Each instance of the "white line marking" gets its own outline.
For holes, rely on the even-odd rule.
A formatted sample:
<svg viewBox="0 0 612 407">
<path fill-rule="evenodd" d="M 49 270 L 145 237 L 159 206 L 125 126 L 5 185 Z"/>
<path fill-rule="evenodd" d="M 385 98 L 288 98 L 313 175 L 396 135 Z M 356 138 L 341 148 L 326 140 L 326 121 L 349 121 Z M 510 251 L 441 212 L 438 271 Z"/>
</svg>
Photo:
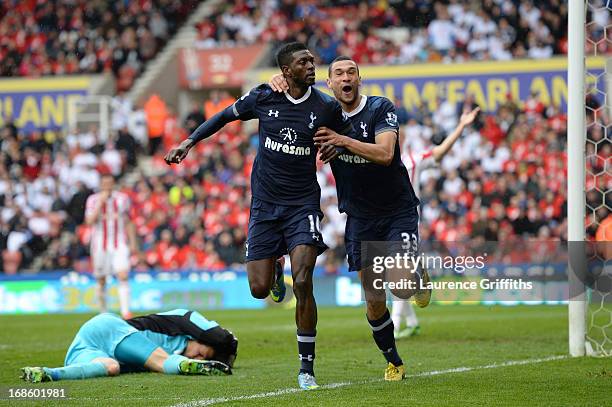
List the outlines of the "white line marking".
<svg viewBox="0 0 612 407">
<path fill-rule="evenodd" d="M 406 376 L 408 378 L 423 377 L 454 373 L 460 373 L 478 370 L 490 369 L 531 364 L 535 364 L 564 359 L 568 357 L 564 355 L 558 355 L 543 358 L 512 361 L 469 367 L 462 367 L 418 373 Z M 248 400 L 263 398 L 268 398 L 301 392 L 304 391 L 298 388 L 285 388 L 280 390 L 241 396 L 212 398 L 199 400 L 177 404 L 171 407 L 199 407 L 228 402 Z M 360 384 L 365 384 L 385 381 L 382 379 L 372 379 L 368 380 L 355 382 L 347 382 L 333 383 L 320 386 L 320 389 L 331 389 Z"/>
</svg>

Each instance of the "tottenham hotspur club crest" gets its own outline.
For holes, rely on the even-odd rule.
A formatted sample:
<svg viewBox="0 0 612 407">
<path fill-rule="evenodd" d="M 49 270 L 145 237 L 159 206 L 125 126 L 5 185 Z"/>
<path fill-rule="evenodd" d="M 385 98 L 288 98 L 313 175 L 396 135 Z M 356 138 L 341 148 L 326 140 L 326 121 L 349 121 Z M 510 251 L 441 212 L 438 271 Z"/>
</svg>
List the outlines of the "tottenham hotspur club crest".
<svg viewBox="0 0 612 407">
<path fill-rule="evenodd" d="M 367 138 L 368 134 L 367 130 L 366 132 L 367 124 L 363 122 L 360 122 L 360 126 L 363 131 L 362 136 L 365 138 Z"/>
<path fill-rule="evenodd" d="M 316 117 L 312 111 L 310 114 L 310 119 L 311 121 L 308 126 L 311 129 L 315 128 L 314 127 L 314 122 L 317 118 L 317 115 Z"/>
</svg>

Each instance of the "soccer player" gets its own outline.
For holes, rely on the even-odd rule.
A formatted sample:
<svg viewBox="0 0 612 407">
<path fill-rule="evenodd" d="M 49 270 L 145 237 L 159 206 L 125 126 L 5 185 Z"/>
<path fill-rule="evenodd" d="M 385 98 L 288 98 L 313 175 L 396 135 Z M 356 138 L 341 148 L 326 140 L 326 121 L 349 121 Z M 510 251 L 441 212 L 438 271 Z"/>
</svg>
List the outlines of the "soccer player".
<svg viewBox="0 0 612 407">
<path fill-rule="evenodd" d="M 437 166 L 459 138 L 466 127 L 473 123 L 481 108 L 476 108 L 471 111 L 467 111 L 462 114 L 458 125 L 451 134 L 447 136 L 441 144 L 432 148 L 421 151 L 413 151 L 409 145 L 402 149 L 402 156 L 412 182 L 413 190 L 418 198 L 420 195 L 420 175 L 423 170 Z M 394 335 L 398 339 L 415 335 L 419 333 L 420 328 L 417 316 L 411 302 L 397 299 L 393 301 L 392 310 L 392 317 L 395 329 Z M 405 320 L 406 329 L 400 330 L 402 320 Z"/>
<path fill-rule="evenodd" d="M 371 272 L 367 272 L 361 262 L 361 241 L 402 241 L 413 254 L 418 243 L 418 200 L 410 183 L 407 171 L 400 158 L 399 131 L 394 105 L 386 98 L 361 95 L 359 89 L 361 82 L 358 65 L 348 57 L 340 56 L 330 63 L 327 83 L 355 128 L 361 130 L 356 139 L 340 135 L 327 128 L 319 128 L 315 142 L 327 143 L 346 148 L 351 154 L 342 154 L 331 163 L 338 189 L 339 209 L 348 214 L 345 235 L 345 243 L 347 250 L 350 271 L 358 271 L 366 294 L 367 317 L 376 343 L 388 362 L 384 380 L 394 381 L 404 379 L 405 369 L 397 351 L 394 338 L 394 323 L 390 316 L 384 299 L 372 292 Z M 405 296 L 414 295 L 416 304 L 422 307 L 429 305 L 430 291 L 416 290 Z M 288 85 L 276 74 L 270 82 L 274 90 L 281 91 Z M 428 278 L 426 271 L 421 278 L 426 282 Z"/>
<path fill-rule="evenodd" d="M 348 57 L 339 56 L 329 66 L 327 83 L 357 131 L 357 135 L 352 137 L 341 135 L 332 129 L 323 126 L 316 131 L 315 144 L 329 144 L 349 150 L 330 162 L 336 181 L 340 212 L 347 212 L 347 220 L 345 232 L 345 244 L 348 256 L 349 271 L 358 271 L 366 296 L 366 314 L 376 344 L 387 361 L 384 377 L 386 381 L 399 381 L 405 377 L 405 368 L 396 348 L 393 322 L 388 311 L 384 292 L 372 289 L 373 277 L 370 265 L 362 264 L 361 243 L 369 241 L 403 242 L 411 253 L 415 253 L 418 242 L 418 200 L 411 186 L 407 171 L 401 160 L 399 144 L 399 127 L 393 103 L 384 97 L 369 97 L 360 94 L 361 80 L 357 64 Z M 405 298 L 415 295 L 415 301 L 422 306 L 429 304 L 430 292 L 426 290 L 408 290 Z M 282 90 L 287 86 L 278 75 L 270 81 L 276 90 Z M 419 274 L 418 270 L 411 270 L 413 281 L 418 282 Z"/>
<path fill-rule="evenodd" d="M 327 247 L 323 241 L 319 226 L 323 215 L 320 208 L 320 189 L 316 177 L 316 149 L 313 139 L 318 127 L 324 126 L 342 134 L 354 135 L 354 129 L 337 101 L 312 87 L 315 81 L 314 56 L 302 43 L 288 43 L 277 52 L 277 62 L 288 85 L 287 92 L 276 93 L 267 85 L 261 85 L 251 90 L 232 105 L 208 120 L 177 147 L 168 152 L 165 159 L 168 164 L 181 162 L 196 143 L 212 135 L 226 124 L 235 120 L 259 119 L 259 147 L 253 166 L 251 183 L 252 197 L 246 249 L 247 271 L 251 293 L 256 298 L 263 299 L 270 293 L 273 300 L 281 302 L 285 294 L 282 264 L 276 260 L 288 252 L 290 257 L 294 293 L 297 301 L 296 312 L 298 351 L 301 362 L 298 378 L 299 387 L 306 390 L 317 388 L 314 372 L 317 309 L 313 293 L 312 276 L 316 259 Z M 333 146 L 322 146 L 320 152 L 322 160 L 329 160 L 339 153 Z"/>
<path fill-rule="evenodd" d="M 137 244 L 134 226 L 129 217 L 130 201 L 127 195 L 115 190 L 115 180 L 111 174 L 102 174 L 100 184 L 100 192 L 89 196 L 86 202 L 85 219 L 86 224 L 93 226 L 90 245 L 90 250 L 93 266 L 93 274 L 97 281 L 96 294 L 101 312 L 107 312 L 106 299 L 106 284 L 108 276 L 112 275 L 117 276 L 120 311 L 123 318 L 130 318 L 129 303 L 130 299 L 128 277 L 130 266 L 130 251 L 137 252 Z"/>
<path fill-rule="evenodd" d="M 107 313 L 100 314 L 89 320 L 80 328 L 68 350 L 63 367 L 56 368 L 40 367 L 22 367 L 22 379 L 32 383 L 65 380 L 72 380 L 106 376 L 115 376 L 123 372 L 150 371 L 168 374 L 199 375 L 224 375 L 231 374 L 231 368 L 237 355 L 238 340 L 231 332 L 219 326 L 218 322 L 206 320 L 199 312 L 183 309 L 176 309 L 171 311 L 124 320 L 115 314 Z"/>
</svg>

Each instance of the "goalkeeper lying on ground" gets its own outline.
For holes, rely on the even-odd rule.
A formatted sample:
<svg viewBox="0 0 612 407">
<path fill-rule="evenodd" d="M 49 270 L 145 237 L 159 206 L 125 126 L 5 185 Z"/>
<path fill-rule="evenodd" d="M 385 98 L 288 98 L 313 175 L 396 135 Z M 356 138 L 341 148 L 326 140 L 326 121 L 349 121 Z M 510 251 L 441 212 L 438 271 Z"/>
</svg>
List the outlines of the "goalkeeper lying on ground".
<svg viewBox="0 0 612 407">
<path fill-rule="evenodd" d="M 214 321 L 209 321 L 197 312 L 184 309 L 176 309 L 171 311 L 132 318 L 125 321 L 116 315 L 108 313 L 100 314 L 89 320 L 80 328 L 68 350 L 63 367 L 56 368 L 38 367 L 22 367 L 22 379 L 32 383 L 62 380 L 81 379 L 105 376 L 115 376 L 121 373 L 143 371 L 151 371 L 170 374 L 205 375 L 217 375 L 230 374 L 237 352 L 238 341 L 231 332 L 221 327 Z"/>
</svg>

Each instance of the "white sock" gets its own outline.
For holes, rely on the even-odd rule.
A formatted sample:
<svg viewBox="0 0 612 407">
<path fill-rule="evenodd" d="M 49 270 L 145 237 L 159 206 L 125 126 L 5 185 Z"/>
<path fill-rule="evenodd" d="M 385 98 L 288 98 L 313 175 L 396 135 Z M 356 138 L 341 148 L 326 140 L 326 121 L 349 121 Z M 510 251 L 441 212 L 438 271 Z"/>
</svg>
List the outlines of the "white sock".
<svg viewBox="0 0 612 407">
<path fill-rule="evenodd" d="M 406 322 L 407 326 L 411 326 L 413 327 L 418 325 L 418 320 L 412 303 L 407 301 L 405 303 L 404 310 L 406 318 Z"/>
<path fill-rule="evenodd" d="M 394 329 L 396 333 L 399 332 L 401 323 L 402 316 L 404 313 L 405 304 L 408 302 L 404 300 L 393 300 L 391 317 L 394 325 Z"/>
<path fill-rule="evenodd" d="M 106 304 L 106 286 L 104 285 L 97 284 L 96 287 L 96 294 L 98 301 L 99 308 L 101 313 L 103 313 L 107 311 Z"/>
<path fill-rule="evenodd" d="M 130 301 L 129 285 L 127 281 L 123 281 L 119 280 L 118 291 L 119 298 L 120 310 L 121 315 L 125 315 L 129 313 L 129 299 Z"/>
</svg>

